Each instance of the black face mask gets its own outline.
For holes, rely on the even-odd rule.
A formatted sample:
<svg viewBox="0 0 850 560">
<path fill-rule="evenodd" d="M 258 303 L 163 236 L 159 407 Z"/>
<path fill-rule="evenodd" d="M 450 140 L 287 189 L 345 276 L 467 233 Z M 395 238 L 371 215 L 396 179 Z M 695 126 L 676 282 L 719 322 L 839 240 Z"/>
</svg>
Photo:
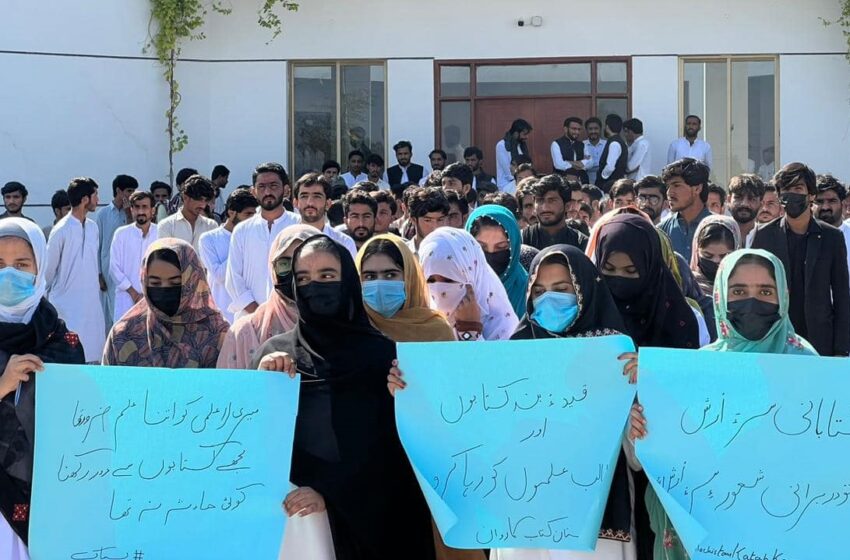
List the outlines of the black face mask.
<svg viewBox="0 0 850 560">
<path fill-rule="evenodd" d="M 333 317 L 337 315 L 341 307 L 342 285 L 341 281 L 325 282 L 316 282 L 314 281 L 297 288 L 298 299 L 303 301 L 306 306 L 314 315 L 325 317 Z"/>
<path fill-rule="evenodd" d="M 733 218 L 737 223 L 742 224 L 748 223 L 755 219 L 757 213 L 750 208 L 745 206 L 741 206 L 732 208 L 731 213 Z"/>
<path fill-rule="evenodd" d="M 510 263 L 510 250 L 508 249 L 494 252 L 485 252 L 485 257 L 488 264 L 497 276 L 501 277 L 502 275 L 507 269 Z"/>
<path fill-rule="evenodd" d="M 147 296 L 153 306 L 158 309 L 167 316 L 171 317 L 177 314 L 180 304 L 182 290 L 182 286 L 155 287 L 147 286 Z"/>
<path fill-rule="evenodd" d="M 727 303 L 727 314 L 732 325 L 739 334 L 751 341 L 758 341 L 764 338 L 773 325 L 780 319 L 778 305 L 762 301 L 754 297 Z"/>
<path fill-rule="evenodd" d="M 713 261 L 713 260 L 702 257 L 698 257 L 698 265 L 699 269 L 702 273 L 709 281 L 714 282 L 715 280 L 719 265 L 720 264 Z"/>
<path fill-rule="evenodd" d="M 809 207 L 808 195 L 803 194 L 786 192 L 781 194 L 780 199 L 782 205 L 787 215 L 795 219 L 802 215 Z"/>
<path fill-rule="evenodd" d="M 291 272 L 284 275 L 276 275 L 275 290 L 281 295 L 291 300 L 294 300 L 293 280 L 293 276 Z"/>
<path fill-rule="evenodd" d="M 619 276 L 613 276 L 605 275 L 606 283 L 612 295 L 616 300 L 623 301 L 631 301 L 640 296 L 642 287 L 641 278 L 627 278 Z"/>
</svg>

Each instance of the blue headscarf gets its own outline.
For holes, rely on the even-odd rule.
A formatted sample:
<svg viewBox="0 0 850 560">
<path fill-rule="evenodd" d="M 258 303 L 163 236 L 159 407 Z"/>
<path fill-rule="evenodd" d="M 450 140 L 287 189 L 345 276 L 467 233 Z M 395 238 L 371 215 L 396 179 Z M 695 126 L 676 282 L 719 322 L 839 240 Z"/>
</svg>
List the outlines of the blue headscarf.
<svg viewBox="0 0 850 560">
<path fill-rule="evenodd" d="M 521 231 L 514 215 L 505 207 L 495 204 L 489 204 L 478 207 L 468 218 L 465 229 L 470 232 L 477 221 L 485 217 L 494 221 L 503 228 L 507 236 L 510 247 L 510 262 L 504 273 L 500 276 L 500 280 L 505 288 L 511 304 L 518 317 L 522 317 L 526 310 L 526 293 L 528 278 L 528 273 L 522 266 L 520 262 L 521 238 Z"/>
</svg>

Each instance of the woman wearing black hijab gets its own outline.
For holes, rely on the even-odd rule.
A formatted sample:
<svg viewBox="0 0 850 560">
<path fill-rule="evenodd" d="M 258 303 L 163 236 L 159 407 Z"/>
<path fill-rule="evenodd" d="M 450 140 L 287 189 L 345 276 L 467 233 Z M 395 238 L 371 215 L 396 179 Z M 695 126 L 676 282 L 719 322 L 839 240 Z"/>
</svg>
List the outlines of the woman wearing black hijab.
<svg viewBox="0 0 850 560">
<path fill-rule="evenodd" d="M 395 430 L 393 402 L 385 387 L 386 374 L 396 356 L 394 343 L 372 327 L 363 304 L 359 278 L 351 255 L 325 235 L 317 235 L 305 241 L 293 256 L 293 277 L 299 319 L 295 329 L 270 339 L 258 350 L 254 365 L 274 363 L 274 369 L 300 373 L 302 381 L 290 479 L 300 488 L 288 496 L 284 505 L 290 515 L 299 511 L 311 513 L 327 508 L 337 560 L 381 560 L 391 558 L 433 559 L 434 552 L 429 513 Z"/>
<path fill-rule="evenodd" d="M 578 248 L 566 245 L 555 245 L 544 250 L 535 257 L 530 267 L 525 316 L 511 339 L 578 338 L 627 334 L 622 318 L 604 280 L 588 257 Z M 576 558 L 599 558 L 623 560 L 634 557 L 634 544 L 631 537 L 632 499 L 625 455 L 621 450 L 616 466 L 595 552 L 576 554 Z M 548 554 L 513 549 L 495 551 L 495 560 L 514 560 L 530 558 L 549 558 Z M 561 551 L 559 557 L 570 558 L 569 553 Z"/>
<path fill-rule="evenodd" d="M 629 214 L 623 214 L 613 218 L 601 227 L 594 255 L 597 268 L 603 275 L 625 323 L 626 333 L 630 335 L 638 348 L 645 346 L 699 349 L 699 329 L 695 315 L 663 259 L 660 239 L 652 224 L 644 218 Z M 638 560 L 650 560 L 653 556 L 654 538 L 644 498 L 647 492 L 648 480 L 642 471 L 633 471 L 636 500 L 634 511 L 638 550 Z"/>
<path fill-rule="evenodd" d="M 53 306 L 45 299 L 46 243 L 43 233 L 33 222 L 19 218 L 0 219 L 0 373 L 0 499 L 0 558 L 27 557 L 22 544 L 27 542 L 29 511 L 32 479 L 35 420 L 35 372 L 42 370 L 45 363 L 84 364 L 84 352 L 77 335 L 69 331 Z M 9 534 L 10 526 L 17 537 Z"/>
</svg>

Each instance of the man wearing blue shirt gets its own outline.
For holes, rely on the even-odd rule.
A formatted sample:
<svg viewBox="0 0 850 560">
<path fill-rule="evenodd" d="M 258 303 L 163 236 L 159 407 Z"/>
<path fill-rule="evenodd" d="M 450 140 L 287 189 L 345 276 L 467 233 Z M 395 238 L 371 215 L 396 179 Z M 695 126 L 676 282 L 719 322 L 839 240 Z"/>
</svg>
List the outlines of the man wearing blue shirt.
<svg viewBox="0 0 850 560">
<path fill-rule="evenodd" d="M 690 263 L 693 237 L 699 223 L 706 217 L 711 215 L 706 205 L 708 193 L 709 168 L 703 163 L 692 158 L 683 158 L 666 166 L 662 172 L 662 179 L 667 187 L 667 196 L 671 212 L 670 216 L 660 223 L 658 227 L 670 237 L 674 251 L 682 255 Z"/>
</svg>

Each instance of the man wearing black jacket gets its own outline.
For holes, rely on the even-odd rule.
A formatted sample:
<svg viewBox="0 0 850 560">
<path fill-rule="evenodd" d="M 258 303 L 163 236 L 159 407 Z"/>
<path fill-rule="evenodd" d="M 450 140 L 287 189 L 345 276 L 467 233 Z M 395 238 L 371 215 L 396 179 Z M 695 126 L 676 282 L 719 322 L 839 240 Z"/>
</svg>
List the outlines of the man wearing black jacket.
<svg viewBox="0 0 850 560">
<path fill-rule="evenodd" d="M 626 176 L 628 157 L 628 149 L 625 142 L 620 135 L 623 125 L 622 118 L 615 114 L 611 114 L 606 117 L 605 124 L 605 134 L 607 141 L 600 158 L 599 167 L 596 182 L 597 186 L 607 193 L 614 182 Z"/>
<path fill-rule="evenodd" d="M 848 356 L 850 352 L 850 292 L 845 241 L 842 233 L 838 229 L 812 217 L 811 205 L 816 193 L 816 174 L 803 163 L 789 163 L 777 172 L 773 179 L 786 215 L 756 228 L 751 247 L 769 250 L 783 262 L 788 280 L 790 318 L 797 333 L 807 339 L 822 356 Z"/>
<path fill-rule="evenodd" d="M 398 185 L 408 182 L 419 184 L 424 174 L 424 167 L 415 163 L 411 163 L 412 153 L 412 145 L 409 141 L 403 140 L 393 146 L 398 164 L 388 168 L 386 171 L 386 181 L 392 186 Z"/>
</svg>

